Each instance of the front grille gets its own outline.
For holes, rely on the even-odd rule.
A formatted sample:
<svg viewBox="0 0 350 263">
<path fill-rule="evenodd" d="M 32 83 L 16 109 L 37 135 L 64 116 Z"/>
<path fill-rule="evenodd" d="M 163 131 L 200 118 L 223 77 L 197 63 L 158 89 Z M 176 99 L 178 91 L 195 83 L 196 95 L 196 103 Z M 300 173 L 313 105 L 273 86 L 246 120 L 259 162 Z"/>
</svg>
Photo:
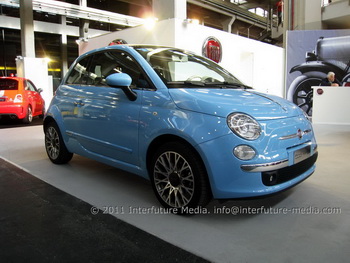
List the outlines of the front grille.
<svg viewBox="0 0 350 263">
<path fill-rule="evenodd" d="M 290 166 L 277 170 L 273 171 L 265 172 L 262 173 L 262 181 L 264 185 L 269 186 L 277 185 L 286 182 L 295 178 L 302 174 L 312 167 L 313 165 L 316 161 L 318 156 L 318 152 L 317 151 L 314 155 L 294 165 Z"/>
</svg>

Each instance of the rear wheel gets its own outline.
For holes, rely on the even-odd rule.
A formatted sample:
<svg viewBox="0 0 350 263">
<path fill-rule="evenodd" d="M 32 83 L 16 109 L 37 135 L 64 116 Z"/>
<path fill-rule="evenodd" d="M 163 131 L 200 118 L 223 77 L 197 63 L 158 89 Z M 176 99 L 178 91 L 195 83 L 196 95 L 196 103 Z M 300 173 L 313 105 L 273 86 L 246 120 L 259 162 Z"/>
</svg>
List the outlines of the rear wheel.
<svg viewBox="0 0 350 263">
<path fill-rule="evenodd" d="M 33 118 L 33 114 L 31 106 L 28 106 L 26 115 L 24 119 L 23 118 L 23 123 L 28 124 L 30 124 L 32 122 Z"/>
<path fill-rule="evenodd" d="M 57 124 L 55 122 L 51 122 L 46 125 L 45 130 L 45 146 L 47 154 L 49 158 L 53 163 L 58 164 L 63 164 L 68 162 L 72 159 L 73 155 L 73 154 L 68 151 L 65 145 Z"/>
<path fill-rule="evenodd" d="M 206 171 L 201 160 L 195 152 L 188 146 L 175 142 L 169 142 L 160 147 L 156 152 L 153 159 L 150 177 L 155 194 L 162 205 L 167 208 L 178 208 L 177 213 L 185 213 L 190 208 L 204 207 L 211 200 L 211 192 Z"/>
</svg>

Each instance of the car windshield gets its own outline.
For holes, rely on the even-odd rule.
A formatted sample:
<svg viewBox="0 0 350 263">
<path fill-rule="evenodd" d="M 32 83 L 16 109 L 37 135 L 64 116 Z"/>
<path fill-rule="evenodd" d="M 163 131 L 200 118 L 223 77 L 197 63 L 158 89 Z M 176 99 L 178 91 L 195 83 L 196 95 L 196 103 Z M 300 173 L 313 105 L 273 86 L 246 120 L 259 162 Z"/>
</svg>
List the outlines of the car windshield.
<svg viewBox="0 0 350 263">
<path fill-rule="evenodd" d="M 157 73 L 169 87 L 197 86 L 204 86 L 206 87 L 211 86 L 215 87 L 218 85 L 221 87 L 226 87 L 231 86 L 237 88 L 247 88 L 244 84 L 227 71 L 217 64 L 210 60 L 192 53 L 174 48 L 152 47 L 135 47 L 135 50 L 139 52 L 150 64 Z"/>
<path fill-rule="evenodd" d="M 12 79 L 0 79 L 0 90 L 18 90 L 18 82 L 16 80 Z"/>
</svg>

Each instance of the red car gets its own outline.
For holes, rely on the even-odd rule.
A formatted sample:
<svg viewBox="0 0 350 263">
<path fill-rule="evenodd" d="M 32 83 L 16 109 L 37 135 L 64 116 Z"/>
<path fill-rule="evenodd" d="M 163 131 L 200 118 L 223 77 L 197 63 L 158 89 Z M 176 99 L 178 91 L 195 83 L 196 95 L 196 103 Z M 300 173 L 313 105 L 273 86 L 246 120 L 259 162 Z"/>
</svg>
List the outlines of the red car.
<svg viewBox="0 0 350 263">
<path fill-rule="evenodd" d="M 12 118 L 16 118 L 20 119 L 25 123 L 31 123 L 34 116 L 43 116 L 45 112 L 45 103 L 43 99 L 40 94 L 42 91 L 42 89 L 37 89 L 33 83 L 28 79 L 17 77 L 0 77 L 0 117 L 6 115 Z"/>
</svg>

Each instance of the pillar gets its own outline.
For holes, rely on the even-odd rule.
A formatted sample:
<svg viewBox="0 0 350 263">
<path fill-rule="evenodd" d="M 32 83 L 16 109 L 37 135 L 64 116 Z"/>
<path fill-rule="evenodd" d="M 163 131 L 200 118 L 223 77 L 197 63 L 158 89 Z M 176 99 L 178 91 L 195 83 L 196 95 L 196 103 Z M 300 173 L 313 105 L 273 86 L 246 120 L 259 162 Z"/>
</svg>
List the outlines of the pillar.
<svg viewBox="0 0 350 263">
<path fill-rule="evenodd" d="M 21 37 L 21 42 L 22 56 L 25 57 L 35 57 L 35 38 L 34 33 L 33 12 L 33 5 L 32 0 L 20 0 L 20 15 Z"/>
<path fill-rule="evenodd" d="M 181 19 L 183 20 L 187 18 L 187 1 L 185 0 L 153 0 L 153 15 L 160 20 L 164 20 L 174 18 Z"/>
<path fill-rule="evenodd" d="M 67 46 L 67 42 L 68 42 L 67 38 L 67 34 L 63 31 L 61 34 L 61 55 L 62 59 L 61 72 L 61 77 L 62 77 L 67 73 L 68 69 L 68 61 Z M 66 16 L 61 16 L 61 25 L 65 27 L 66 25 Z"/>
<path fill-rule="evenodd" d="M 235 20 L 236 20 L 236 16 L 233 16 L 229 18 L 224 20 L 222 23 L 223 27 L 223 31 L 230 33 L 232 33 L 232 26 Z"/>
</svg>

